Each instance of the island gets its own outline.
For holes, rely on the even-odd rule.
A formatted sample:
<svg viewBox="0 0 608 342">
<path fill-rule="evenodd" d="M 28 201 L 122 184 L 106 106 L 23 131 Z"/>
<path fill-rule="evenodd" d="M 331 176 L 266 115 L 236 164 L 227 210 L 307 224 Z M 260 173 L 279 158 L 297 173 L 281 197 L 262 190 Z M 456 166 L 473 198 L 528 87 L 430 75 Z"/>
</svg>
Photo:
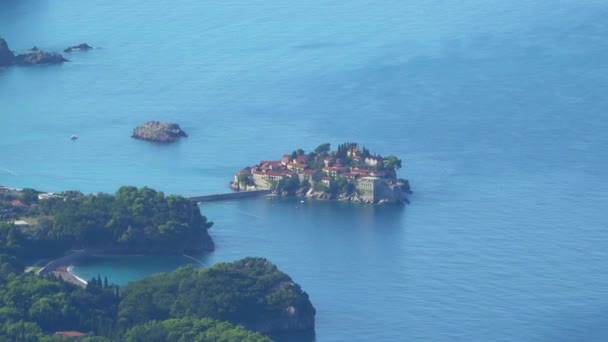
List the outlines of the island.
<svg viewBox="0 0 608 342">
<path fill-rule="evenodd" d="M 93 49 L 94 48 L 90 46 L 86 43 L 81 43 L 81 44 L 74 46 L 68 47 L 64 49 L 64 52 L 82 51 Z"/>
<path fill-rule="evenodd" d="M 151 141 L 166 143 L 174 142 L 181 137 L 187 137 L 188 135 L 182 130 L 178 124 L 165 122 L 150 121 L 135 128 L 132 135 L 133 138 Z"/>
<path fill-rule="evenodd" d="M 186 266 L 169 273 L 159 274 L 144 278 L 121 287 L 114 284 L 106 276 L 98 275 L 79 285 L 61 277 L 61 273 L 43 271 L 58 259 L 42 267 L 25 267 L 40 258 L 62 255 L 69 257 L 90 248 L 102 253 L 182 253 L 193 247 L 206 246 L 207 232 L 211 225 L 192 201 L 174 195 L 168 196 L 148 188 L 122 187 L 113 195 L 99 193 L 88 195 L 75 191 L 52 193 L 0 186 L 0 322 L 0 341 L 65 341 L 65 337 L 77 337 L 93 342 L 128 341 L 221 341 L 270 342 L 269 334 L 298 331 L 313 331 L 316 311 L 306 292 L 286 274 L 265 258 L 249 257 L 229 263 L 221 263 L 208 267 L 200 262 L 198 267 Z M 74 253 L 74 248 L 84 248 Z"/>
<path fill-rule="evenodd" d="M 56 52 L 46 52 L 37 48 L 31 49 L 31 52 L 23 54 L 15 55 L 13 51 L 10 50 L 7 43 L 4 39 L 0 38 L 0 67 L 7 67 L 13 65 L 22 65 L 26 66 L 30 65 L 53 64 L 60 64 L 69 61 L 60 54 Z"/>
<path fill-rule="evenodd" d="M 366 148 L 356 143 L 347 142 L 339 145 L 335 151 L 331 151 L 330 143 L 321 144 L 313 151 L 307 154 L 303 149 L 294 150 L 291 154 L 284 154 L 280 160 L 264 160 L 254 166 L 246 167 L 235 174 L 230 186 L 234 191 L 270 190 L 275 194 L 286 196 L 294 195 L 322 199 L 332 199 L 362 203 L 379 204 L 408 202 L 407 195 L 411 193 L 409 181 L 397 178 L 397 170 L 401 168 L 403 162 L 398 158 L 391 155 L 385 157 L 372 153 Z"/>
</svg>

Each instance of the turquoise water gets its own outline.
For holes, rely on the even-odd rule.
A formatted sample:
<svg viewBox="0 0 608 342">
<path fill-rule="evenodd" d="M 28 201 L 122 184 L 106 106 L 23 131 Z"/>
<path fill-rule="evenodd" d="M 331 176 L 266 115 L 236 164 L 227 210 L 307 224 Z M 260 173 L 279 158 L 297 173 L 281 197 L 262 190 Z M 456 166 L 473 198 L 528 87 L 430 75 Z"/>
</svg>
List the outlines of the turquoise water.
<svg viewBox="0 0 608 342">
<path fill-rule="evenodd" d="M 409 1 L 287 2 L 272 0 L 260 1 L 102 2 L 9 0 L 0 2 L 0 33 L 15 51 L 37 46 L 55 51 L 84 41 L 101 49 L 69 55 L 70 63 L 60 66 L 0 70 L 0 184 L 54 191 L 73 189 L 113 192 L 120 184 L 146 185 L 171 193 L 190 195 L 225 191 L 233 173 L 242 167 L 301 147 L 309 151 L 323 142 L 359 141 L 374 151 L 401 156 L 405 163 L 400 175 L 410 180 L 415 193 L 406 207 L 374 207 L 332 203 L 259 198 L 203 205 L 201 211 L 217 224 L 211 230 L 218 250 L 198 257 L 207 264 L 253 255 L 267 257 L 302 285 L 318 310 L 315 341 L 604 341 L 608 339 L 608 231 L 604 211 L 608 204 L 608 113 L 608 4 L 603 1 Z M 95 258 L 75 269 L 83 277 L 101 274 L 121 283 L 190 262 L 183 258 Z M 150 119 L 176 121 L 191 135 L 175 145 L 163 146 L 130 139 L 132 128 Z M 72 133 L 81 137 L 75 142 L 68 140 Z"/>
</svg>

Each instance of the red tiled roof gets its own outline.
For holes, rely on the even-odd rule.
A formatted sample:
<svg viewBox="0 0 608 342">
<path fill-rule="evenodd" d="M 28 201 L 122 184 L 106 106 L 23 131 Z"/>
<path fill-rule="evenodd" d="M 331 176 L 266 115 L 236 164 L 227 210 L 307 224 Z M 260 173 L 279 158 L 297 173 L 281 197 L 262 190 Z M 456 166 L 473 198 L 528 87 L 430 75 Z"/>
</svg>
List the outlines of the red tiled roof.
<svg viewBox="0 0 608 342">
<path fill-rule="evenodd" d="M 333 180 L 329 177 L 323 177 L 322 180 L 326 181 L 330 181 Z"/>
<path fill-rule="evenodd" d="M 10 201 L 11 205 L 16 206 L 24 206 L 23 202 L 21 200 L 18 199 Z"/>
<path fill-rule="evenodd" d="M 304 169 L 303 174 L 309 175 L 313 175 L 317 172 L 316 170 L 312 170 L 308 169 L 310 170 L 305 170 Z"/>
<path fill-rule="evenodd" d="M 302 168 L 302 169 L 306 167 L 306 165 L 305 164 L 295 163 L 288 163 L 287 166 L 297 167 L 298 168 Z"/>
<path fill-rule="evenodd" d="M 352 171 L 352 173 L 355 173 L 365 175 L 369 174 L 371 171 L 367 169 L 355 168 L 353 168 Z"/>
<path fill-rule="evenodd" d="M 275 176 L 282 176 L 280 177 L 284 176 L 284 174 L 277 172 L 272 171 L 268 171 L 267 170 L 266 175 Z"/>
<path fill-rule="evenodd" d="M 280 165 L 281 163 L 281 161 L 274 161 L 266 160 L 262 160 L 261 162 L 260 160 L 260 165 L 265 165 L 263 164 L 272 165 Z"/>
</svg>

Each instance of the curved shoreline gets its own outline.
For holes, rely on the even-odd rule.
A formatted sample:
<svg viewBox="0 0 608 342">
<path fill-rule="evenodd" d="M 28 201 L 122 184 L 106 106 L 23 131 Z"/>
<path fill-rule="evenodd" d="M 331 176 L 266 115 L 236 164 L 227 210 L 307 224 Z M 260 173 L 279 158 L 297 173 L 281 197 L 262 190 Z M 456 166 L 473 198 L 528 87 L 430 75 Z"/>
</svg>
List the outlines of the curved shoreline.
<svg viewBox="0 0 608 342">
<path fill-rule="evenodd" d="M 73 271 L 74 265 L 69 265 L 66 269 L 67 273 L 72 277 L 73 277 L 81 283 L 85 285 L 85 287 L 88 283 L 88 282 L 81 278 L 76 275 Z"/>
<path fill-rule="evenodd" d="M 84 280 L 78 277 L 71 272 L 71 269 L 77 260 L 87 255 L 87 249 L 82 249 L 84 250 L 79 250 L 72 253 L 51 261 L 41 269 L 37 273 L 38 275 L 43 276 L 51 274 L 66 281 L 78 286 L 85 287 L 87 286 L 87 282 Z"/>
</svg>

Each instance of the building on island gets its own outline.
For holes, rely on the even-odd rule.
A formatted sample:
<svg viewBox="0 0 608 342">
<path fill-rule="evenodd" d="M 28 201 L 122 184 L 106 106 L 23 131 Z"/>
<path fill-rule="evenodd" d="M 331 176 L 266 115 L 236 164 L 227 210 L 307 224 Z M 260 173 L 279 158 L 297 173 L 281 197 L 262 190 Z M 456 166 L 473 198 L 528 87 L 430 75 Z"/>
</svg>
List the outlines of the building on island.
<svg viewBox="0 0 608 342">
<path fill-rule="evenodd" d="M 406 194 L 410 193 L 409 183 L 405 180 L 396 178 L 396 169 L 401 168 L 401 161 L 393 156 L 386 157 L 388 162 L 380 155 L 371 155 L 367 149 L 360 150 L 356 144 L 348 143 L 339 146 L 338 150 L 330 152 L 319 148 L 307 155 L 301 149 L 289 154 L 283 154 L 281 160 L 262 160 L 256 165 L 244 168 L 234 175 L 234 180 L 231 184 L 232 189 L 239 191 L 262 190 L 270 190 L 283 195 L 293 194 L 310 196 L 327 199 L 339 199 L 370 203 L 407 202 Z"/>
</svg>

